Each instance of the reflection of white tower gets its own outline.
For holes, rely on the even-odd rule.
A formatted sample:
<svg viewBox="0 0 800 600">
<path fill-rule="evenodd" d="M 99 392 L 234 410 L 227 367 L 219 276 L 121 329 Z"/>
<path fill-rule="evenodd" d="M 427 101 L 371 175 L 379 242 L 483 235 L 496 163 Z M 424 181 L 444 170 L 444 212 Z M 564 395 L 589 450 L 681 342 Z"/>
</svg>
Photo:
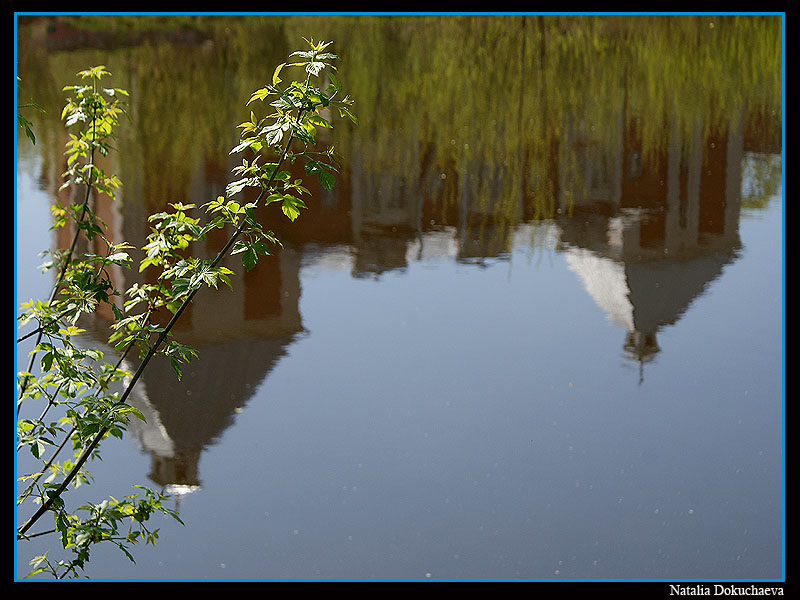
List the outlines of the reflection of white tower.
<svg viewBox="0 0 800 600">
<path fill-rule="evenodd" d="M 634 330 L 633 309 L 629 296 L 630 292 L 626 281 L 624 265 L 611 259 L 596 255 L 592 251 L 581 248 L 570 248 L 565 252 L 568 268 L 579 276 L 588 292 L 614 325 L 624 328 L 630 331 Z"/>
</svg>

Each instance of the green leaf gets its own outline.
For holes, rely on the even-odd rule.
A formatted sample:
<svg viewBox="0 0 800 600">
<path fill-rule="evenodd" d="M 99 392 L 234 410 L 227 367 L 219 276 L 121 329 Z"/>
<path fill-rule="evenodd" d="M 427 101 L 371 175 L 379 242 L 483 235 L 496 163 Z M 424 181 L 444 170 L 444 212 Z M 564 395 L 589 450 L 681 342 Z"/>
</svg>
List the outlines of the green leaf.
<svg viewBox="0 0 800 600">
<path fill-rule="evenodd" d="M 248 272 L 257 264 L 258 258 L 256 251 L 253 248 L 249 247 L 244 253 L 242 257 L 242 261 L 243 265 Z"/>
<path fill-rule="evenodd" d="M 337 106 L 337 108 L 341 117 L 347 117 L 356 125 L 358 125 L 358 121 L 354 114 L 351 113 L 350 110 L 343 106 Z"/>
<path fill-rule="evenodd" d="M 333 189 L 335 185 L 335 178 L 332 174 L 322 168 L 318 173 L 318 179 L 320 183 L 324 189 L 329 191 Z"/>
<path fill-rule="evenodd" d="M 272 80 L 273 86 L 277 86 L 281 81 L 279 74 L 282 69 L 286 64 L 287 63 L 281 63 L 281 64 L 277 66 L 273 74 Z"/>
<path fill-rule="evenodd" d="M 298 209 L 294 206 L 290 204 L 284 203 L 282 206 L 282 210 L 285 215 L 293 222 L 300 214 Z"/>
<path fill-rule="evenodd" d="M 342 90 L 342 85 L 332 72 L 327 74 L 331 82 L 327 89 L 328 94 L 331 95 L 338 92 Z"/>
<path fill-rule="evenodd" d="M 302 200 L 289 194 L 283 195 L 282 211 L 292 222 L 300 215 L 300 208 L 307 208 Z"/>
<path fill-rule="evenodd" d="M 45 453 L 45 446 L 41 442 L 37 440 L 34 444 L 31 445 L 30 450 L 33 456 L 38 459 Z"/>
<path fill-rule="evenodd" d="M 256 100 L 262 100 L 269 96 L 270 92 L 268 88 L 265 87 L 258 90 L 253 93 L 247 103 L 248 106 L 251 103 Z"/>
<path fill-rule="evenodd" d="M 246 242 L 242 240 L 237 240 L 234 244 L 231 251 L 231 255 L 233 255 L 246 251 L 249 247 Z"/>
<path fill-rule="evenodd" d="M 143 414 L 139 410 L 134 407 L 130 407 L 130 412 L 138 419 L 144 422 L 146 422 L 146 420 Z"/>
<path fill-rule="evenodd" d="M 312 124 L 317 126 L 321 126 L 327 128 L 332 128 L 332 125 L 328 121 L 321 117 L 317 115 L 312 115 L 308 117 L 308 122 Z"/>
<path fill-rule="evenodd" d="M 262 242 L 257 242 L 254 244 L 254 248 L 257 253 L 263 255 L 271 255 L 270 247 L 266 243 Z"/>
<path fill-rule="evenodd" d="M 172 368 L 174 369 L 177 375 L 177 378 L 180 382 L 182 374 L 182 373 L 179 360 L 171 356 L 170 360 Z"/>
<path fill-rule="evenodd" d="M 336 170 L 333 166 L 318 161 L 310 160 L 305 165 L 306 173 L 311 174 L 316 173 L 319 181 L 323 188 L 327 190 L 333 189 L 335 182 L 335 176 L 329 171 Z"/>
</svg>

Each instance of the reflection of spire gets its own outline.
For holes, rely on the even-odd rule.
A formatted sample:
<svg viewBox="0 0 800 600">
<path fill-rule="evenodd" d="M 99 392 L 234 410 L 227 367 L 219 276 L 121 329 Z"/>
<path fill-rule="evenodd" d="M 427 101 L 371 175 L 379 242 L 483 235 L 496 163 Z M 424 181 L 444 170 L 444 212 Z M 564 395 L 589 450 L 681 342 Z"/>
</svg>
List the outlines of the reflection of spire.
<svg viewBox="0 0 800 600">
<path fill-rule="evenodd" d="M 626 279 L 624 264 L 598 255 L 588 250 L 580 248 L 569 248 L 565 251 L 568 268 L 575 273 L 582 281 L 587 291 L 615 325 L 625 328 L 631 331 L 635 328 L 630 293 Z"/>
<path fill-rule="evenodd" d="M 629 331 L 626 335 L 625 343 L 623 347 L 627 356 L 638 363 L 639 367 L 639 385 L 644 381 L 644 364 L 651 361 L 660 350 L 657 343 L 655 332 L 645 333 L 637 331 Z"/>
</svg>

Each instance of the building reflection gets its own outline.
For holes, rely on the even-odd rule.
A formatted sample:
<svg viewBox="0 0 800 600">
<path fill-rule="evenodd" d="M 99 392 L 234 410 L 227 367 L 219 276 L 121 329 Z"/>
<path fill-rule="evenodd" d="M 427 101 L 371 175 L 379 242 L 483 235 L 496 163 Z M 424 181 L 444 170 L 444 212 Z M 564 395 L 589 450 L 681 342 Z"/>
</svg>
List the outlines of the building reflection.
<svg viewBox="0 0 800 600">
<path fill-rule="evenodd" d="M 658 331 L 677 322 L 688 308 L 738 255 L 741 247 L 738 230 L 742 183 L 742 165 L 747 151 L 759 148 L 744 137 L 741 117 L 710 133 L 700 121 L 688 140 L 673 127 L 663 152 L 644 155 L 634 128 L 620 120 L 614 141 L 595 141 L 588 132 L 574 129 L 565 134 L 548 165 L 555 192 L 552 215 L 532 221 L 524 196 L 514 207 L 496 200 L 504 173 L 487 167 L 473 174 L 435 172 L 422 152 L 414 162 L 418 171 L 399 174 L 365 166 L 370 147 L 355 150 L 337 188 L 327 192 L 307 180 L 313 199 L 296 224 L 268 212 L 279 210 L 275 205 L 258 209 L 283 242 L 284 248 L 246 273 L 237 257 L 228 257 L 224 263 L 236 273 L 234 289 L 204 290 L 178 323 L 174 337 L 198 350 L 199 356 L 186 366 L 180 382 L 168 362 L 159 360 L 148 366 L 131 402 L 145 414 L 148 423 L 132 422 L 131 431 L 151 460 L 151 480 L 178 493 L 201 486 L 198 462 L 202 451 L 216 442 L 291 345 L 304 331 L 300 309 L 300 270 L 304 264 L 333 261 L 339 269 L 344 262 L 353 277 L 380 278 L 383 273 L 405 269 L 412 262 L 440 257 L 479 266 L 493 260 L 507 260 L 521 229 L 546 222 L 552 238 L 587 291 L 611 322 L 624 330 L 623 354 L 641 366 L 658 355 Z M 119 197 L 114 210 L 96 199 L 114 235 L 141 248 L 147 235 L 145 213 L 164 209 L 167 202 L 201 203 L 222 193 L 235 158 L 221 165 L 208 158 L 194 168 L 194 180 L 183 197 L 130 202 Z M 209 259 L 222 247 L 230 232 L 216 230 L 203 243 L 199 253 Z M 108 338 L 108 315 L 100 314 L 86 329 L 97 344 Z M 125 289 L 144 274 L 115 272 L 119 289 Z M 447 188 L 458 201 L 450 203 L 440 201 Z M 133 181 L 123 194 L 140 193 Z M 558 160 L 567 151 L 570 160 Z"/>
<path fill-rule="evenodd" d="M 586 144 L 580 161 L 587 185 L 571 198 L 572 208 L 570 215 L 557 218 L 561 239 L 570 269 L 580 278 L 586 290 L 606 313 L 610 321 L 626 330 L 624 349 L 626 355 L 641 365 L 653 359 L 660 349 L 656 338 L 659 330 L 678 321 L 689 306 L 739 253 L 741 246 L 738 227 L 740 214 L 744 144 L 741 119 L 732 119 L 725 130 L 702 136 L 703 123 L 698 122 L 690 139 L 682 139 L 676 127 L 672 127 L 664 154 L 643 161 L 635 136 L 622 130 L 619 151 L 610 154 Z"/>
<path fill-rule="evenodd" d="M 739 254 L 741 247 L 738 228 L 742 199 L 742 165 L 747 153 L 767 149 L 744 137 L 741 114 L 714 130 L 699 120 L 690 135 L 682 135 L 677 126 L 672 127 L 663 151 L 644 154 L 634 126 L 619 120 L 614 141 L 601 142 L 577 128 L 570 129 L 559 142 L 559 150 L 549 161 L 556 196 L 548 236 L 565 256 L 569 266 L 610 321 L 624 330 L 623 355 L 643 366 L 659 353 L 658 331 L 677 322 L 688 308 Z M 358 157 L 354 157 L 349 208 L 353 215 L 354 276 L 376 275 L 437 254 L 462 262 L 483 266 L 488 260 L 508 260 L 516 233 L 532 222 L 525 217 L 534 212 L 522 199 L 512 206 L 499 200 L 503 169 L 481 166 L 480 185 L 464 173 L 457 182 L 457 202 L 443 212 L 435 197 L 442 187 L 437 174 L 426 173 L 426 165 L 397 181 L 382 173 L 364 172 Z"/>
<path fill-rule="evenodd" d="M 132 419 L 128 429 L 142 450 L 149 454 L 151 462 L 148 478 L 177 495 L 193 491 L 202 485 L 197 465 L 204 449 L 214 444 L 224 433 L 289 347 L 303 331 L 298 307 L 299 295 L 299 253 L 286 248 L 260 276 L 250 277 L 242 273 L 244 284 L 224 291 L 203 290 L 197 294 L 191 310 L 183 314 L 188 318 L 175 331 L 175 338 L 197 349 L 198 356 L 183 366 L 180 381 L 168 359 L 159 355 L 150 360 L 128 401 L 143 413 L 147 421 Z M 84 325 L 94 347 L 100 346 L 110 357 L 113 353 L 102 344 L 109 334 L 108 323 L 99 318 Z M 139 365 L 139 359 L 130 359 L 123 366 L 132 373 Z"/>
</svg>

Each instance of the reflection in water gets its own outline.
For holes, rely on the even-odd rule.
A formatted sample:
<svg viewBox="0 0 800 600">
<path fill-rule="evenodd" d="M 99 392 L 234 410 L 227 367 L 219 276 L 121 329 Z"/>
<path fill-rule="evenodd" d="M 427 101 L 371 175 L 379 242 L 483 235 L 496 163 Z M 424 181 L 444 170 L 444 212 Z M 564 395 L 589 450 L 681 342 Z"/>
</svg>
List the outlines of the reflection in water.
<svg viewBox="0 0 800 600">
<path fill-rule="evenodd" d="M 186 313 L 175 335 L 200 351 L 178 383 L 166 361 L 153 365 L 145 374 L 136 398 L 150 425 L 146 429 L 138 427 L 136 436 L 153 457 L 152 481 L 164 485 L 199 485 L 196 463 L 202 449 L 218 437 L 303 328 L 299 308 L 301 268 L 304 254 L 318 265 L 326 260 L 349 269 L 353 277 L 379 277 L 383 273 L 406 268 L 411 262 L 441 258 L 478 266 L 488 259 L 507 260 L 510 242 L 498 251 L 491 226 L 469 227 L 479 217 L 495 217 L 483 207 L 479 215 L 460 205 L 457 225 L 421 230 L 421 215 L 430 209 L 414 194 L 402 194 L 373 182 L 371 174 L 350 183 L 351 198 L 328 202 L 319 215 L 304 215 L 306 228 L 314 231 L 327 217 L 351 227 L 342 227 L 340 239 L 329 234 L 323 245 L 313 236 L 295 235 L 295 242 L 307 251 L 286 246 L 273 261 L 262 261 L 257 269 L 245 274 L 239 261 L 229 259 L 227 266 L 237 273 L 239 282 L 232 291 L 204 292 Z M 641 365 L 652 360 L 659 351 L 657 331 L 678 321 L 687 308 L 738 254 L 740 243 L 738 234 L 744 141 L 739 122 L 703 145 L 696 138 L 682 153 L 683 141 L 672 139 L 667 154 L 650 164 L 627 168 L 637 158 L 630 146 L 585 149 L 586 145 L 576 141 L 573 163 L 592 184 L 559 203 L 564 207 L 549 224 L 551 238 L 587 291 L 615 325 L 625 329 L 624 354 Z M 203 415 L 202 422 L 185 423 L 186 412 Z M 209 239 L 206 250 L 210 256 L 220 241 Z M 213 193 L 214 183 L 200 197 Z M 99 326 L 97 342 L 104 337 Z"/>
<path fill-rule="evenodd" d="M 305 329 L 300 309 L 300 272 L 304 265 L 349 270 L 352 277 L 378 279 L 418 261 L 438 259 L 476 267 L 509 259 L 515 245 L 544 243 L 557 250 L 610 321 L 623 330 L 623 355 L 641 367 L 659 354 L 658 332 L 678 322 L 686 310 L 740 253 L 739 216 L 743 206 L 758 208 L 758 199 L 770 196 L 780 178 L 779 107 L 766 100 L 747 105 L 752 89 L 710 89 L 708 97 L 727 92 L 720 115 L 706 110 L 705 98 L 658 104 L 650 113 L 647 78 L 661 57 L 648 54 L 641 42 L 601 31 L 602 20 L 580 21 L 540 19 L 523 20 L 512 37 L 500 37 L 492 20 L 444 19 L 442 27 L 466 36 L 481 61 L 483 40 L 497 36 L 497 48 L 531 62 L 523 77 L 502 59 L 484 95 L 463 96 L 463 85 L 478 85 L 464 71 L 437 79 L 435 91 L 428 76 L 381 101 L 372 76 L 401 48 L 410 47 L 405 72 L 418 73 L 428 52 L 433 62 L 445 60 L 452 37 L 433 40 L 426 20 L 275 21 L 263 26 L 291 34 L 297 29 L 320 27 L 350 54 L 344 58 L 363 126 L 353 132 L 345 125 L 330 138 L 348 159 L 336 189 L 328 192 L 307 180 L 314 197 L 298 222 L 287 226 L 275 205 L 259 209 L 263 222 L 272 223 L 285 248 L 247 274 L 234 256 L 225 263 L 235 272 L 234 289 L 201 293 L 179 323 L 174 336 L 199 351 L 178 383 L 167 361 L 151 364 L 135 391 L 133 403 L 145 414 L 148 423 L 131 425 L 136 439 L 151 457 L 150 480 L 180 493 L 202 485 L 198 462 L 203 449 L 213 445 Z M 201 204 L 223 192 L 237 157 L 225 157 L 234 125 L 238 121 L 239 91 L 254 89 L 251 56 L 231 57 L 243 40 L 257 39 L 248 27 L 205 31 L 171 46 L 153 39 L 125 51 L 118 64 L 90 52 L 60 53 L 54 45 L 68 45 L 70 30 L 62 25 L 46 32 L 35 22 L 33 39 L 49 39 L 49 52 L 20 42 L 21 64 L 66 84 L 76 70 L 101 58 L 132 93 L 134 121 L 107 170 L 119 172 L 125 187 L 114 207 L 98 196 L 96 209 L 115 236 L 141 248 L 147 233 L 145 216 L 173 201 Z M 58 191 L 65 135 L 58 123 L 41 123 L 42 177 L 53 197 L 69 203 L 70 190 Z M 707 30 L 678 19 L 654 36 L 665 45 L 687 23 L 701 53 Z M 179 129 L 161 103 L 167 97 L 197 125 L 197 139 Z M 197 253 L 210 258 L 224 244 L 228 231 L 214 230 Z M 95 345 L 104 343 L 109 329 L 102 313 L 86 328 Z M 116 287 L 126 290 L 141 274 L 116 271 Z M 217 90 L 202 108 L 186 90 Z M 272 40 L 264 55 L 282 56 L 283 44 Z M 546 232 L 547 240 L 523 240 L 526 231 Z M 385 41 L 373 53 L 357 54 L 377 38 Z M 461 94 L 472 113 L 448 103 Z M 587 64 L 597 58 L 597 69 L 586 79 Z M 732 57 L 715 54 L 723 70 Z M 196 69 L 179 69 L 186 55 Z M 584 46 L 605 48 L 599 58 Z M 711 73 L 710 84 L 728 79 Z"/>
<path fill-rule="evenodd" d="M 676 139 L 676 130 L 672 129 L 667 149 L 651 171 L 643 167 L 635 150 L 629 144 L 604 154 L 614 156 L 614 166 L 609 172 L 595 154 L 582 157 L 586 180 L 592 182 L 579 197 L 572 197 L 572 215 L 557 219 L 570 267 L 582 280 L 587 290 L 614 323 L 626 329 L 625 353 L 642 364 L 651 360 L 659 350 L 656 335 L 658 330 L 677 321 L 690 304 L 722 272 L 722 268 L 736 258 L 740 246 L 738 227 L 741 204 L 743 144 L 741 121 L 733 121 L 726 132 L 708 136 L 703 144 L 699 132 L 689 140 Z"/>
<path fill-rule="evenodd" d="M 184 313 L 175 334 L 181 342 L 196 348 L 199 356 L 183 369 L 182 379 L 178 381 L 169 361 L 160 356 L 153 359 L 134 389 L 130 402 L 146 417 L 146 423 L 136 420 L 129 427 L 140 446 L 151 455 L 152 465 L 149 476 L 152 481 L 177 493 L 184 493 L 198 488 L 201 484 L 197 464 L 203 449 L 214 443 L 231 423 L 232 416 L 241 410 L 296 336 L 303 332 L 298 306 L 299 296 L 299 253 L 285 248 L 272 264 L 270 268 L 243 273 L 242 263 L 229 258 L 228 263 L 244 281 L 225 293 L 203 290 L 197 294 L 194 304 Z M 108 323 L 96 318 L 85 327 L 94 346 L 102 345 L 109 333 Z M 134 359 L 125 366 L 132 372 L 136 370 L 138 363 Z"/>
</svg>

